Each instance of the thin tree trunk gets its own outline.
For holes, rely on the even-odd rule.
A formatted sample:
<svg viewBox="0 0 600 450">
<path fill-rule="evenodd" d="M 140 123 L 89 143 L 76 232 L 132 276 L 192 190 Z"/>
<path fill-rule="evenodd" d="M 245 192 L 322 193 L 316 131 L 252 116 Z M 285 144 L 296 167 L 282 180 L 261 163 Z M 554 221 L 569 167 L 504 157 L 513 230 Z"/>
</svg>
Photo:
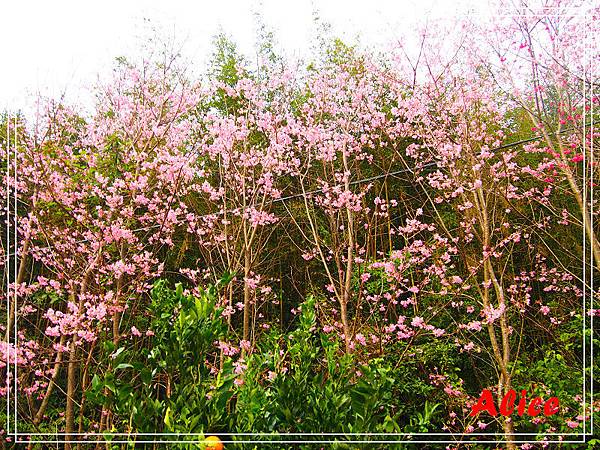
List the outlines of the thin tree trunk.
<svg viewBox="0 0 600 450">
<path fill-rule="evenodd" d="M 347 253 L 346 270 L 343 295 L 341 305 L 341 318 L 344 331 L 346 352 L 351 353 L 351 341 L 353 337 L 349 325 L 347 308 L 352 298 L 351 286 L 354 261 L 354 220 L 353 213 L 350 208 L 346 205 L 347 225 Z M 344 185 L 346 192 L 350 192 L 349 173 L 348 163 L 346 153 L 342 151 L 345 172 L 344 179 Z"/>
<path fill-rule="evenodd" d="M 483 264 L 484 286 L 482 299 L 485 310 L 489 311 L 492 306 L 490 299 L 490 284 L 493 285 L 498 302 L 498 306 L 503 308 L 500 318 L 500 327 L 502 348 L 497 339 L 494 323 L 488 322 L 487 328 L 494 355 L 496 359 L 500 373 L 498 379 L 498 397 L 502 398 L 511 388 L 511 376 L 508 369 L 510 361 L 510 351 L 509 330 L 506 317 L 507 311 L 503 290 L 498 281 L 493 268 L 491 260 L 488 254 L 491 246 L 490 224 L 486 200 L 482 187 L 475 191 L 474 200 L 480 219 L 484 257 Z M 506 448 L 512 450 L 516 448 L 514 441 L 514 426 L 510 417 L 506 417 L 502 423 L 506 442 Z"/>
<path fill-rule="evenodd" d="M 67 399 L 65 416 L 66 420 L 65 436 L 67 441 L 74 439 L 72 435 L 74 428 L 74 399 L 76 383 L 75 377 L 77 372 L 76 363 L 76 349 L 77 351 L 75 335 L 74 335 L 70 345 L 70 351 L 67 375 Z M 65 442 L 65 449 L 71 449 L 71 443 Z"/>
<path fill-rule="evenodd" d="M 119 311 L 115 311 L 112 318 L 113 343 L 117 345 L 120 338 L 120 334 L 119 330 L 120 320 L 121 315 Z M 117 289 L 115 303 L 118 308 L 120 299 L 122 287 L 123 275 L 120 275 L 117 281 Z"/>
<path fill-rule="evenodd" d="M 83 432 L 83 428 L 84 410 L 86 397 L 85 395 L 85 391 L 87 387 L 89 378 L 89 367 L 92 357 L 94 346 L 92 344 L 88 353 L 83 374 L 82 385 L 81 404 L 79 412 L 79 421 L 78 432 L 81 433 Z M 81 444 L 79 442 L 77 445 L 78 450 L 81 448 Z"/>
<path fill-rule="evenodd" d="M 46 389 L 46 392 L 44 396 L 41 404 L 34 418 L 33 422 L 34 426 L 39 425 L 45 413 L 49 400 L 54 388 L 56 380 L 58 376 L 62 362 L 63 352 L 58 350 L 55 360 L 52 377 L 51 378 Z M 66 340 L 66 336 L 62 334 L 59 345 L 63 346 Z"/>
<path fill-rule="evenodd" d="M 30 244 L 30 240 L 29 236 L 27 236 L 23 245 L 17 277 L 15 281 L 15 286 L 17 286 L 23 282 L 26 272 L 27 256 Z M 16 301 L 11 301 L 13 302 L 9 302 L 10 308 L 8 315 L 5 342 L 9 342 L 10 337 L 10 333 L 12 329 L 15 320 L 16 310 Z"/>
<path fill-rule="evenodd" d="M 74 430 L 74 408 L 75 404 L 74 399 L 76 385 L 77 361 L 76 357 L 77 351 L 77 338 L 74 334 L 70 346 L 70 351 L 67 375 L 66 411 L 65 414 L 66 423 L 65 430 L 65 436 L 67 441 L 72 440 L 72 434 Z M 89 279 L 95 267 L 99 262 L 102 254 L 102 247 L 100 247 L 97 256 L 87 269 L 83 277 L 80 290 L 79 311 L 83 308 L 83 296 L 86 292 Z M 70 450 L 71 444 L 67 442 L 64 447 Z"/>
<path fill-rule="evenodd" d="M 119 311 L 115 311 L 112 318 L 113 344 L 117 345 L 120 338 L 120 334 L 119 330 L 121 314 Z M 123 283 L 123 279 L 124 275 L 121 273 L 117 281 L 115 304 L 118 308 L 121 298 L 121 295 Z M 124 242 L 120 248 L 120 255 L 121 259 L 124 259 L 126 247 Z"/>
</svg>

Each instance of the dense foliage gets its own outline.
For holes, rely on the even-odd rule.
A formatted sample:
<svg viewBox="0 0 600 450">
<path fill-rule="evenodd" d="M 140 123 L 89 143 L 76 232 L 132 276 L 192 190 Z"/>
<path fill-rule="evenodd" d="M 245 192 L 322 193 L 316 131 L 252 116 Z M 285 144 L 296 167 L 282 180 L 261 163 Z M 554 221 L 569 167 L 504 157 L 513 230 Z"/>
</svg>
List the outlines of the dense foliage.
<svg viewBox="0 0 600 450">
<path fill-rule="evenodd" d="M 437 440 L 456 446 L 504 439 L 507 448 L 558 445 L 591 432 L 590 417 L 600 404 L 590 388 L 598 354 L 593 288 L 599 284 L 600 250 L 594 189 L 598 181 L 597 156 L 598 8 L 560 2 L 542 7 L 524 6 L 489 23 L 455 22 L 453 33 L 430 24 L 415 55 L 398 43 L 391 54 L 374 55 L 328 37 L 308 65 L 279 58 L 267 33 L 258 49 L 258 67 L 251 66 L 225 37 L 217 38 L 211 70 L 198 81 L 186 75 L 180 58 L 165 51 L 138 62 L 118 59 L 112 78 L 96 86 L 97 102 L 92 113 L 64 102 L 40 99 L 40 115 L 34 119 L 6 115 L 2 121 L 5 217 L 15 224 L 2 233 L 2 373 L 7 381 L 0 394 L 6 402 L 3 448 L 12 445 L 16 422 L 21 440 L 54 441 L 111 441 L 114 448 L 172 437 L 183 448 L 202 448 L 204 436 L 220 433 L 225 441 L 277 441 L 280 448 L 298 448 L 287 440 L 336 441 L 336 448 L 362 448 L 358 441 Z M 483 389 L 491 389 L 499 402 L 508 391 L 560 399 L 560 413 L 549 417 L 468 415 Z M 267 444 L 238 442 L 226 448 L 261 448 Z M 395 444 L 382 442 L 368 447 L 390 448 Z"/>
</svg>

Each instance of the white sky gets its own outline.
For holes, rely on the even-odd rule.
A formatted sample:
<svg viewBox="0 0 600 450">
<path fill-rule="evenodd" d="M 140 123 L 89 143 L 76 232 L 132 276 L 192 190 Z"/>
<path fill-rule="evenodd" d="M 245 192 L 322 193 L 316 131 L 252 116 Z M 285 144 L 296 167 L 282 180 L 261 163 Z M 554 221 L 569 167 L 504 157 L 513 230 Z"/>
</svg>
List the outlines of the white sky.
<svg viewBox="0 0 600 450">
<path fill-rule="evenodd" d="M 464 14 L 468 10 L 479 7 L 484 2 L 475 0 L 271 0 L 195 0 L 102 0 L 91 1 L 77 0 L 18 0 L 5 2 L 1 8 L 0 41 L 2 45 L 2 60 L 0 74 L 0 110 L 28 109 L 36 92 L 56 97 L 65 91 L 69 101 L 89 100 L 87 87 L 101 74 L 112 68 L 114 57 L 135 54 L 153 26 L 184 43 L 184 55 L 198 62 L 197 67 L 201 69 L 211 51 L 212 37 L 220 31 L 230 35 L 244 53 L 252 56 L 256 35 L 255 13 L 261 13 L 266 24 L 275 34 L 276 42 L 289 56 L 298 57 L 307 53 L 314 33 L 313 12 L 317 10 L 321 19 L 331 25 L 333 34 L 353 41 L 358 35 L 362 44 L 379 46 L 397 38 L 411 26 L 429 17 Z"/>
</svg>

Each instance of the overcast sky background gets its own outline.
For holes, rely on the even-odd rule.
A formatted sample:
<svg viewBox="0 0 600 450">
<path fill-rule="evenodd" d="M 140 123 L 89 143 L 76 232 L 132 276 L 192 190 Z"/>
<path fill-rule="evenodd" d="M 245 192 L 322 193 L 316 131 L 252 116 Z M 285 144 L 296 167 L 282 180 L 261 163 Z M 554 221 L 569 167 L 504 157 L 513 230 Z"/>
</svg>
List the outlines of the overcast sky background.
<svg viewBox="0 0 600 450">
<path fill-rule="evenodd" d="M 213 37 L 221 31 L 229 35 L 246 55 L 252 56 L 256 37 L 256 13 L 260 14 L 265 24 L 274 32 L 276 41 L 288 57 L 297 58 L 307 55 L 315 32 L 314 17 L 315 10 L 323 22 L 330 24 L 333 34 L 351 42 L 359 40 L 363 46 L 381 47 L 396 39 L 427 18 L 437 18 L 480 12 L 486 0 L 296 0 L 292 1 L 264 0 L 207 1 L 161 0 L 130 1 L 125 0 L 84 1 L 80 0 L 18 0 L 4 3 L 1 10 L 3 18 L 0 33 L 3 50 L 0 77 L 0 110 L 27 110 L 36 94 L 58 96 L 65 92 L 70 102 L 89 101 L 89 87 L 98 77 L 111 69 L 115 57 L 136 55 L 145 40 L 155 28 L 183 43 L 183 56 L 193 60 L 196 68 L 201 69 L 211 52 Z"/>
</svg>

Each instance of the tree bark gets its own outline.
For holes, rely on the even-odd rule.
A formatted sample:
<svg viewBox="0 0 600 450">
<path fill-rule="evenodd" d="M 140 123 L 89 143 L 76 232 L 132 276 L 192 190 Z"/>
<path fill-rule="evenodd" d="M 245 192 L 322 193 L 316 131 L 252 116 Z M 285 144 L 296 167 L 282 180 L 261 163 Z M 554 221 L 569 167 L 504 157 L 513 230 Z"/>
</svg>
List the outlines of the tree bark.
<svg viewBox="0 0 600 450">
<path fill-rule="evenodd" d="M 27 255 L 29 248 L 30 244 L 30 240 L 29 236 L 27 236 L 23 245 L 17 277 L 15 281 L 16 286 L 23 282 L 25 275 L 26 271 Z M 10 309 L 8 312 L 7 326 L 6 331 L 5 342 L 10 342 L 10 332 L 13 326 L 15 320 L 16 310 L 16 302 L 14 301 L 10 302 L 9 301 Z"/>
<path fill-rule="evenodd" d="M 66 422 L 65 431 L 65 437 L 67 441 L 72 440 L 72 434 L 74 430 L 74 408 L 75 404 L 74 399 L 77 380 L 75 379 L 77 372 L 77 361 L 76 357 L 77 351 L 77 336 L 73 335 L 70 345 L 70 351 L 67 375 L 66 410 L 65 415 Z M 102 251 L 102 247 L 99 247 L 97 256 L 87 269 L 83 277 L 80 290 L 79 311 L 81 311 L 83 304 L 83 296 L 86 292 L 89 279 L 94 269 L 101 259 Z M 67 442 L 64 447 L 71 450 L 71 444 Z M 77 295 L 74 291 L 73 296 Z"/>
<path fill-rule="evenodd" d="M 34 426 L 39 425 L 45 413 L 49 400 L 54 388 L 56 380 L 58 376 L 62 362 L 63 352 L 58 350 L 55 360 L 52 377 L 49 382 L 44 396 L 41 404 L 34 418 L 33 422 Z M 66 336 L 62 334 L 59 346 L 63 346 L 66 340 Z"/>
<path fill-rule="evenodd" d="M 351 285 L 354 266 L 354 222 L 353 211 L 346 205 L 347 227 L 347 242 L 346 271 L 344 283 L 344 288 L 340 311 L 344 331 L 346 352 L 351 353 L 351 341 L 353 337 L 349 325 L 347 307 L 352 298 Z M 346 153 L 342 151 L 345 172 L 344 179 L 344 185 L 346 192 L 350 192 L 349 173 L 348 163 Z"/>
</svg>

